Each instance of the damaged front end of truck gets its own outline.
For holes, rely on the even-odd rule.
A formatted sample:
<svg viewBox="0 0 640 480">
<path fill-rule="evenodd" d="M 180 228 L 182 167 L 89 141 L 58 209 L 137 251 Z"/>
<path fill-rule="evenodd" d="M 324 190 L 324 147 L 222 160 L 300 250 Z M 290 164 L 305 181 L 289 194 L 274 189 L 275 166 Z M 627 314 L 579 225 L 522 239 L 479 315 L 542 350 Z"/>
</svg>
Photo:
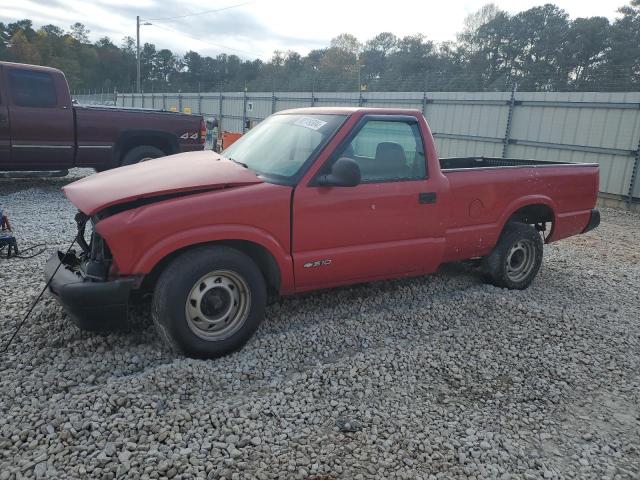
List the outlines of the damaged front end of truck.
<svg viewBox="0 0 640 480">
<path fill-rule="evenodd" d="M 96 231 L 94 227 L 99 219 L 95 217 L 90 217 L 79 211 L 75 218 L 77 225 L 77 234 L 74 242 L 80 249 L 71 248 L 66 252 L 59 251 L 50 257 L 44 269 L 45 278 L 49 283 L 49 290 L 57 300 L 61 303 L 76 325 L 85 330 L 100 331 L 121 328 L 127 326 L 127 314 L 131 291 L 139 286 L 141 278 L 133 277 L 117 277 L 114 273 L 114 264 L 108 245 Z"/>
<path fill-rule="evenodd" d="M 212 152 L 193 152 L 166 157 L 127 167 L 123 167 L 81 179 L 63 188 L 65 195 L 78 209 L 75 219 L 78 228 L 73 247 L 66 252 L 57 252 L 48 259 L 44 272 L 50 291 L 78 326 L 85 330 L 100 331 L 116 329 L 127 325 L 128 306 L 134 292 L 138 292 L 145 277 L 144 273 L 134 271 L 123 274 L 118 267 L 118 255 L 114 256 L 108 243 L 110 236 L 99 226 L 118 217 L 121 225 L 130 222 L 132 212 L 139 212 L 147 206 L 177 198 L 263 182 L 254 173 Z"/>
</svg>

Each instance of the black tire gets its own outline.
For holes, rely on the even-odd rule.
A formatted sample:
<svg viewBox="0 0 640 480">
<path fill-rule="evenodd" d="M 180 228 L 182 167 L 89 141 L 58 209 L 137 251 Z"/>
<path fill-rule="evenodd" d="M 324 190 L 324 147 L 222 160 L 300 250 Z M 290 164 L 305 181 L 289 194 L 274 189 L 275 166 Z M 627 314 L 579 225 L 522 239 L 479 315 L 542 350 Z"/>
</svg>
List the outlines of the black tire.
<svg viewBox="0 0 640 480">
<path fill-rule="evenodd" d="M 123 166 L 132 165 L 144 160 L 162 157 L 166 155 L 166 153 L 158 148 L 153 146 L 146 145 L 142 145 L 133 148 L 126 153 L 123 158 L 121 164 Z"/>
<path fill-rule="evenodd" d="M 151 308 L 153 321 L 161 338 L 173 350 L 195 358 L 215 358 L 231 353 L 244 345 L 257 329 L 264 316 L 267 294 L 265 281 L 261 272 L 253 260 L 238 250 L 224 246 L 205 246 L 192 249 L 174 258 L 160 276 L 156 285 Z M 227 286 L 220 284 L 209 288 L 201 286 L 206 282 L 214 283 L 215 274 L 220 274 L 237 276 L 238 282 L 245 284 L 237 290 L 241 292 L 245 286 L 248 291 L 243 302 L 244 320 L 231 330 L 227 336 L 221 334 L 219 338 L 204 338 L 203 336 L 216 334 L 198 326 L 188 313 L 190 308 L 187 302 L 191 302 L 193 306 L 192 294 L 205 291 L 198 303 L 203 304 L 205 296 L 215 290 L 223 291 Z M 201 322 L 210 324 L 213 320 L 206 316 Z M 205 306 L 199 304 L 198 308 L 201 313 Z M 225 328 L 220 320 L 216 320 Z M 232 300 L 225 305 L 231 305 Z M 213 308 L 223 308 L 219 305 Z"/>
<path fill-rule="evenodd" d="M 539 233 L 531 225 L 515 222 L 511 222 L 506 225 L 496 246 L 490 255 L 484 258 L 482 266 L 486 280 L 493 285 L 504 288 L 521 290 L 526 288 L 531 284 L 538 272 L 542 262 L 543 254 L 543 243 Z"/>
</svg>

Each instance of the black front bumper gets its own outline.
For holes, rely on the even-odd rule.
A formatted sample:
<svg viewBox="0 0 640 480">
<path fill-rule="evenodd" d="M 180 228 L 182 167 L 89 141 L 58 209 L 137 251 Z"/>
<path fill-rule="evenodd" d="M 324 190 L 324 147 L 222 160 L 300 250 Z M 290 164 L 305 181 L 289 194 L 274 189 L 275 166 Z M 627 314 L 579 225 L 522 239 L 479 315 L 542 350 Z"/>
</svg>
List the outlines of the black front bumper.
<svg viewBox="0 0 640 480">
<path fill-rule="evenodd" d="M 60 251 L 48 258 L 45 268 L 45 279 L 49 284 L 49 290 L 57 300 L 65 309 L 76 325 L 85 330 L 98 331 L 107 331 L 126 327 L 128 306 L 130 294 L 136 283 L 134 278 L 125 278 L 108 281 L 90 281 L 82 276 L 77 268 L 69 261 L 65 259 Z"/>
<path fill-rule="evenodd" d="M 598 227 L 600 223 L 600 212 L 596 209 L 592 209 L 589 221 L 582 233 L 586 233 Z"/>
</svg>

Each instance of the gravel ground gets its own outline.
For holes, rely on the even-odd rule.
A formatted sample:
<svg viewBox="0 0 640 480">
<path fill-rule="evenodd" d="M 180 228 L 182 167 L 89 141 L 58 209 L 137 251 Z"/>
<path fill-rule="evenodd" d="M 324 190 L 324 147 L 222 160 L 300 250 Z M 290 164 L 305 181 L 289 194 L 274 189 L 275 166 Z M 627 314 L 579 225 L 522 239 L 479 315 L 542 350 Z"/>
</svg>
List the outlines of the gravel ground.
<svg viewBox="0 0 640 480">
<path fill-rule="evenodd" d="M 476 272 L 463 265 L 450 265 L 434 276 L 339 289 L 287 299 L 269 308 L 266 320 L 244 350 L 215 361 L 199 361 L 178 357 L 163 349 L 146 314 L 138 313 L 131 332 L 97 336 L 76 330 L 56 303 L 46 296 L 7 353 L 0 356 L 0 480 L 15 478 L 297 478 L 314 480 L 376 478 L 640 478 L 640 215 L 603 208 L 603 224 L 594 232 L 546 247 L 544 264 L 532 288 L 518 293 L 484 285 Z M 74 233 L 73 212 L 58 189 L 69 179 L 0 181 L 0 203 L 11 212 L 18 239 L 24 244 L 46 242 L 50 248 L 64 246 Z M 41 274 L 45 255 L 31 260 L 0 260 L 0 333 L 4 343 L 42 285 Z"/>
</svg>

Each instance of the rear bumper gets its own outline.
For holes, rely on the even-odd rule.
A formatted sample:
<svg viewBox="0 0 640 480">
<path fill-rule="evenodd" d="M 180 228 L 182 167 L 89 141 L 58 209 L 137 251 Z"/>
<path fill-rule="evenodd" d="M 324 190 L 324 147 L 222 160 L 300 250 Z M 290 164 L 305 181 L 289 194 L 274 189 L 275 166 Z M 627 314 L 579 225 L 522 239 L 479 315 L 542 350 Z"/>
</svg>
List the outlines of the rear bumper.
<svg viewBox="0 0 640 480">
<path fill-rule="evenodd" d="M 592 209 L 591 212 L 588 224 L 587 225 L 582 232 L 582 233 L 586 233 L 598 227 L 600 223 L 600 214 L 599 210 L 595 209 Z"/>
<path fill-rule="evenodd" d="M 63 256 L 59 251 L 48 259 L 44 272 L 46 281 L 50 281 L 49 291 L 64 308 L 76 325 L 85 330 L 98 331 L 106 331 L 126 327 L 128 306 L 130 294 L 136 283 L 134 278 L 126 278 L 102 282 L 88 280 L 82 277 L 77 270 L 72 267 L 68 261 L 62 261 L 62 265 L 56 270 Z"/>
</svg>

